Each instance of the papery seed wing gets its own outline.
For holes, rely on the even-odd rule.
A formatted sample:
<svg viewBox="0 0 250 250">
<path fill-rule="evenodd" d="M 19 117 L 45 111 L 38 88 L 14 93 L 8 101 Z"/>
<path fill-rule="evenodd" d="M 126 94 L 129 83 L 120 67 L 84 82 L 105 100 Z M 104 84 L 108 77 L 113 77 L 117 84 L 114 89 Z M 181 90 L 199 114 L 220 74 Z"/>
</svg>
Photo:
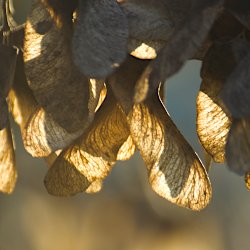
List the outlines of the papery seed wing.
<svg viewBox="0 0 250 250">
<path fill-rule="evenodd" d="M 222 108 L 222 101 L 218 96 L 222 87 L 222 83 L 219 81 L 203 80 L 201 86 L 200 90 L 197 97 L 197 131 L 200 141 L 202 145 L 208 153 L 212 156 L 214 161 L 220 163 L 224 162 L 225 158 L 225 147 L 229 130 L 231 125 L 231 118 L 226 114 Z"/>
<path fill-rule="evenodd" d="M 99 190 L 98 188 L 93 188 L 98 183 L 107 176 L 116 160 L 120 148 L 127 139 L 129 135 L 129 129 L 126 121 L 126 117 L 119 106 L 116 102 L 115 98 L 111 96 L 111 90 L 98 111 L 92 124 L 82 137 L 73 145 L 62 152 L 49 170 L 45 178 L 45 185 L 49 193 L 61 196 L 73 194 L 84 191 Z M 65 175 L 69 176 L 68 172 L 72 172 L 74 168 L 74 172 L 82 176 L 81 178 L 72 177 L 74 180 L 64 178 Z M 64 186 L 68 189 L 60 189 L 61 186 Z M 82 177 L 86 178 L 87 181 L 82 181 Z M 80 187 L 76 191 L 75 186 Z M 81 181 L 77 185 L 76 182 Z"/>
<path fill-rule="evenodd" d="M 225 147 L 229 130 L 231 125 L 231 119 L 224 109 L 225 109 L 223 102 L 220 97 L 220 93 L 223 87 L 225 81 L 230 73 L 234 70 L 236 62 L 233 52 L 233 43 L 219 44 L 221 43 L 214 43 L 209 49 L 204 58 L 201 70 L 202 83 L 197 98 L 197 132 L 202 145 L 208 153 L 212 156 L 214 161 L 220 163 L 225 161 Z"/>
<path fill-rule="evenodd" d="M 25 149 L 34 157 L 45 157 L 57 150 L 65 148 L 67 146 L 83 133 L 80 129 L 74 133 L 69 133 L 55 122 L 50 114 L 46 113 L 44 109 L 40 108 L 37 108 L 36 112 L 31 116 L 30 120 L 26 123 L 25 131 L 23 136 Z"/>
<path fill-rule="evenodd" d="M 233 120 L 233 122 L 228 136 L 228 140 L 226 146 L 226 159 L 229 169 L 241 175 L 242 175 L 250 171 L 250 120 L 248 119 L 241 119 L 239 120 Z"/>
<path fill-rule="evenodd" d="M 149 89 L 147 95 L 149 95 L 153 93 L 157 90 L 159 82 L 163 82 L 164 81 L 178 71 L 182 66 L 185 61 L 193 57 L 199 48 L 205 40 L 209 31 L 215 20 L 218 15 L 219 11 L 221 10 L 222 2 L 221 0 L 216 0 L 212 1 L 196 1 L 196 3 L 188 15 L 186 15 L 185 19 L 180 22 L 176 28 L 173 34 L 166 45 L 161 51 L 157 57 L 148 67 L 147 72 L 151 72 L 149 77 L 147 73 L 139 81 L 149 81 L 150 88 Z M 147 97 L 145 95 L 144 99 Z"/>
<path fill-rule="evenodd" d="M 190 146 L 178 130 L 174 124 L 158 98 L 148 101 L 144 104 L 138 104 L 134 105 L 133 109 L 129 115 L 129 121 L 131 134 L 132 138 L 140 152 L 145 163 L 148 169 L 149 181 L 154 191 L 161 196 L 178 205 L 189 208 L 193 210 L 201 210 L 209 203 L 211 196 L 211 186 L 206 172 L 202 164 L 197 156 Z"/>
<path fill-rule="evenodd" d="M 124 143 L 123 143 L 118 152 L 117 156 L 117 160 L 119 160 L 123 161 L 128 160 L 134 155 L 136 148 L 131 136 L 130 135 Z"/>
<path fill-rule="evenodd" d="M 250 190 L 250 172 L 249 172 L 245 174 L 245 181 L 247 189 Z"/>
<path fill-rule="evenodd" d="M 15 166 L 15 158 L 13 145 L 11 131 L 9 126 L 0 131 L 0 191 L 8 194 L 12 193 L 15 187 L 17 176 L 17 174 Z"/>
<path fill-rule="evenodd" d="M 165 42 L 159 41 L 142 41 L 135 39 L 130 38 L 128 42 L 128 50 L 130 54 L 131 55 L 137 58 L 142 59 L 155 59 L 161 48 L 163 48 L 165 44 Z"/>
<path fill-rule="evenodd" d="M 25 29 L 24 55 L 25 69 L 29 85 L 33 92 L 36 99 L 40 105 L 44 108 L 46 112 L 50 113 L 55 121 L 66 130 L 71 133 L 81 129 L 83 125 L 89 119 L 88 104 L 89 94 L 88 79 L 81 74 L 76 68 L 72 60 L 70 37 L 72 30 L 71 24 L 66 23 L 60 27 L 57 27 L 48 11 L 40 1 L 34 1 L 31 13 L 28 18 Z"/>
<path fill-rule="evenodd" d="M 11 89 L 9 94 L 8 99 L 9 108 L 16 123 L 20 126 L 22 134 L 23 134 L 23 130 L 30 116 L 35 110 L 37 107 L 37 103 L 30 88 L 28 87 L 26 77 L 24 71 L 24 67 L 22 53 L 20 52 L 17 59 L 17 63 L 15 75 L 14 79 L 14 83 Z"/>
<path fill-rule="evenodd" d="M 127 51 L 127 43 L 128 33 L 127 20 L 125 14 L 123 13 L 115 0 L 80 0 L 77 15 L 76 23 L 75 23 L 73 40 L 72 45 L 72 49 L 75 63 L 84 75 L 93 78 L 104 78 L 108 75 L 113 72 L 114 68 L 118 67 L 126 57 Z"/>
<path fill-rule="evenodd" d="M 82 126 L 82 128 L 72 133 L 67 132 L 65 129 L 55 122 L 52 115 L 48 113 L 42 108 L 38 108 L 31 117 L 27 123 L 25 129 L 25 133 L 23 137 L 25 149 L 34 157 L 45 157 L 55 151 L 59 149 L 63 149 L 66 147 L 82 134 L 86 127 L 89 125 L 93 118 L 100 98 L 100 93 L 103 88 L 103 81 L 98 81 L 94 79 L 90 79 L 89 83 L 89 87 L 90 91 L 89 96 L 90 96 L 88 105 L 90 121 L 86 121 Z"/>
</svg>

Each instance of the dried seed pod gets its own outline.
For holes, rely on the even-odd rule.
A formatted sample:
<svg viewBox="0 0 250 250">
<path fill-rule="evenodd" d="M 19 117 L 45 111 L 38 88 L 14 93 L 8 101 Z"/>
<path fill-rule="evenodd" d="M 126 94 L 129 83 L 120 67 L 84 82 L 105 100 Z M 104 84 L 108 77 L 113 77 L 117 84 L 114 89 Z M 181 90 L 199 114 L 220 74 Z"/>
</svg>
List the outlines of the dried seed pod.
<svg viewBox="0 0 250 250">
<path fill-rule="evenodd" d="M 82 73 L 91 78 L 104 78 L 110 74 L 126 59 L 127 49 L 128 29 L 126 15 L 123 13 L 115 0 L 80 0 L 74 29 L 74 34 L 72 44 L 72 49 L 74 57 L 74 61 Z"/>
<path fill-rule="evenodd" d="M 245 118 L 247 119 L 239 119 L 241 120 L 234 119 L 231 128 L 229 132 L 228 139 L 226 146 L 226 159 L 229 169 L 241 175 L 242 175 L 250 171 L 250 118 Z"/>
<path fill-rule="evenodd" d="M 209 203 L 211 196 L 211 185 L 204 167 L 195 153 L 173 123 L 167 112 L 164 108 L 157 96 L 140 104 L 135 104 L 128 117 L 128 121 L 130 125 L 130 130 L 132 138 L 136 146 L 139 150 L 148 170 L 149 181 L 154 191 L 159 195 L 178 205 L 195 210 L 201 210 Z"/>
<path fill-rule="evenodd" d="M 144 97 L 135 101 L 141 102 L 149 96 L 157 91 L 159 82 L 164 82 L 167 78 L 171 76 L 175 73 L 181 68 L 185 61 L 191 58 L 196 54 L 197 50 L 201 47 L 207 36 L 210 29 L 221 10 L 222 4 L 223 1 L 219 0 L 209 1 L 201 1 L 196 0 L 194 5 L 192 9 L 178 25 L 175 30 L 176 30 L 168 41 L 166 45 L 161 51 L 155 60 L 151 62 L 146 70 L 146 73 L 141 78 L 138 84 L 144 85 L 143 81 L 144 82 L 148 82 L 149 87 L 147 92 Z"/>
<path fill-rule="evenodd" d="M 91 191 L 99 190 L 101 180 L 104 179 L 111 170 L 113 165 L 117 159 L 121 147 L 128 138 L 129 136 L 129 132 L 128 125 L 126 121 L 126 117 L 117 103 L 110 90 L 104 102 L 96 114 L 94 121 L 88 130 L 77 142 L 62 152 L 50 168 L 45 178 L 45 185 L 49 193 L 54 195 L 63 196 L 72 195 L 86 190 Z M 124 156 L 121 154 L 120 158 Z M 96 187 L 97 183 L 97 189 L 92 187 Z M 74 173 L 72 176 L 69 174 Z"/>
<path fill-rule="evenodd" d="M 0 131 L 0 191 L 8 194 L 12 193 L 15 187 L 17 176 L 17 172 L 15 166 L 15 158 L 14 151 L 10 126 L 8 125 L 7 127 L 1 130 Z"/>
<path fill-rule="evenodd" d="M 225 158 L 225 147 L 231 123 L 231 117 L 225 109 L 225 105 L 220 97 L 220 93 L 228 76 L 235 69 L 236 61 L 233 51 L 233 46 L 237 41 L 230 43 L 214 43 L 209 49 L 204 58 L 201 70 L 202 83 L 197 98 L 197 132 L 202 145 L 208 153 L 212 156 L 214 161 L 220 163 L 224 162 Z"/>
<path fill-rule="evenodd" d="M 24 54 L 25 68 L 29 86 L 32 90 L 37 101 L 53 118 L 60 126 L 70 133 L 80 130 L 89 120 L 89 115 L 88 104 L 89 96 L 88 79 L 81 74 L 76 68 L 72 60 L 70 38 L 72 31 L 72 24 L 64 23 L 61 27 L 57 27 L 47 9 L 38 1 L 34 1 L 31 13 L 28 17 L 25 30 Z"/>
<path fill-rule="evenodd" d="M 202 145 L 208 153 L 212 156 L 214 161 L 220 163 L 224 162 L 225 158 L 225 147 L 229 130 L 231 125 L 231 119 L 224 111 L 222 107 L 223 105 L 221 100 L 218 96 L 222 87 L 222 83 L 219 81 L 203 80 L 201 86 L 200 90 L 197 97 L 197 131 L 200 141 Z"/>
</svg>

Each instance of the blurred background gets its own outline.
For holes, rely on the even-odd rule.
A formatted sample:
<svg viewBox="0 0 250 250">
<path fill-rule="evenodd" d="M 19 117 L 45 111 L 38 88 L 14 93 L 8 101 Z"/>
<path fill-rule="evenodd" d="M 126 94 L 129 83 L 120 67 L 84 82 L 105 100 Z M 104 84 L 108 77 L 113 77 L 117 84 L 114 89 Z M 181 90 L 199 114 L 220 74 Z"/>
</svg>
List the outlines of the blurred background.
<svg viewBox="0 0 250 250">
<path fill-rule="evenodd" d="M 209 206 L 201 212 L 194 212 L 178 207 L 159 197 L 151 190 L 147 178 L 146 168 L 138 153 L 130 161 L 117 163 L 112 172 L 105 180 L 103 190 L 97 194 L 81 194 L 68 198 L 61 198 L 50 196 L 43 185 L 43 179 L 48 168 L 42 159 L 34 159 L 24 151 L 18 127 L 14 125 L 15 129 L 16 153 L 17 168 L 19 175 L 16 188 L 13 194 L 9 196 L 0 194 L 0 250 L 94 250 L 194 250 L 248 250 L 250 246 L 249 234 L 250 222 L 250 195 L 246 189 L 243 178 L 237 176 L 229 171 L 225 165 L 213 165 L 209 174 L 213 188 L 213 197 Z M 180 130 L 199 155 L 202 157 L 203 153 L 195 131 L 195 101 L 201 81 L 199 77 L 200 61 L 189 61 L 179 73 L 167 81 L 166 95 L 168 111 Z M 24 21 L 30 2 L 15 0 L 14 4 L 17 11 L 15 17 L 20 22 Z"/>
</svg>

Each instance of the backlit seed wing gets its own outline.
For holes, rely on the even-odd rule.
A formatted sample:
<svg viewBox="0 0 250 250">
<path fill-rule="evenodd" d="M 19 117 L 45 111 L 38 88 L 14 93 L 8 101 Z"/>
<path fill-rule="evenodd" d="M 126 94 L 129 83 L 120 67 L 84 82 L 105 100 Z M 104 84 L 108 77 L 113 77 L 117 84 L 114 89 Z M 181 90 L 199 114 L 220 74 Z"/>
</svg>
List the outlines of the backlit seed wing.
<svg viewBox="0 0 250 250">
<path fill-rule="evenodd" d="M 18 56 L 17 61 L 17 65 L 14 79 L 14 83 L 9 93 L 8 100 L 9 108 L 16 123 L 20 126 L 23 137 L 24 129 L 24 128 L 29 119 L 31 115 L 36 109 L 38 105 L 31 90 L 29 89 L 24 71 L 24 68 L 22 54 L 21 52 Z"/>
<path fill-rule="evenodd" d="M 31 116 L 30 120 L 26 123 L 25 131 L 23 136 L 24 144 L 25 149 L 34 157 L 45 157 L 57 150 L 65 148 L 67 146 L 82 134 L 83 130 L 79 130 L 74 133 L 69 133 L 63 128 L 56 123 L 51 115 L 45 112 L 44 108 L 37 108 L 36 112 Z"/>
<path fill-rule="evenodd" d="M 131 136 L 130 135 L 124 143 L 123 143 L 118 152 L 117 156 L 117 160 L 119 160 L 123 161 L 128 160 L 134 155 L 136 148 Z"/>
<path fill-rule="evenodd" d="M 250 171 L 250 120 L 248 119 L 242 119 L 238 120 L 234 119 L 228 136 L 228 140 L 226 146 L 226 159 L 229 169 L 241 175 L 242 175 Z"/>
<path fill-rule="evenodd" d="M 178 205 L 195 210 L 201 210 L 209 203 L 211 196 L 211 186 L 206 172 L 202 164 L 197 156 L 190 146 L 178 130 L 174 124 L 158 98 L 149 100 L 145 103 L 134 105 L 133 109 L 128 117 L 132 139 L 138 148 L 145 163 L 148 169 L 149 181 L 154 191 L 159 195 Z"/>
<path fill-rule="evenodd" d="M 100 98 L 100 94 L 102 90 L 104 85 L 103 81 L 99 81 L 94 79 L 89 80 L 90 97 L 88 105 L 89 113 L 89 121 L 85 121 L 82 125 L 82 129 L 77 130 L 76 132 L 70 133 L 65 130 L 65 129 L 55 122 L 51 114 L 48 113 L 41 107 L 36 110 L 27 123 L 25 129 L 25 133 L 23 137 L 25 149 L 34 157 L 45 157 L 55 151 L 59 149 L 63 149 L 66 147 L 82 134 L 88 125 L 89 126 L 93 118 Z"/>
<path fill-rule="evenodd" d="M 82 73 L 91 78 L 104 78 L 113 72 L 113 70 L 121 64 L 125 60 L 127 53 L 127 49 L 128 29 L 126 16 L 122 11 L 115 0 L 80 0 L 74 30 L 72 46 L 74 61 Z"/>
<path fill-rule="evenodd" d="M 250 172 L 249 172 L 245 174 L 245 181 L 247 189 L 250 190 Z"/>
<path fill-rule="evenodd" d="M 146 96 L 150 96 L 152 94 L 157 90 L 159 82 L 164 82 L 167 78 L 171 76 L 179 70 L 183 65 L 185 61 L 193 57 L 197 51 L 202 45 L 206 38 L 209 31 L 220 11 L 222 6 L 223 1 L 219 0 L 209 1 L 201 1 L 197 0 L 192 9 L 178 25 L 175 30 L 177 30 L 173 34 L 169 39 L 165 46 L 158 55 L 156 59 L 150 63 L 147 70 L 145 71 L 150 72 L 150 76 L 148 78 L 148 74 L 144 74 L 145 78 L 143 77 L 139 80 L 143 82 L 147 80 L 149 83 L 150 87 Z"/>
<path fill-rule="evenodd" d="M 223 111 L 222 106 L 222 102 L 218 96 L 220 92 L 222 83 L 219 81 L 203 80 L 201 86 L 200 90 L 197 97 L 197 131 L 200 141 L 202 145 L 208 153 L 212 156 L 214 161 L 220 163 L 224 162 L 225 158 L 225 147 L 229 130 L 231 125 L 231 120 L 229 116 Z"/>
<path fill-rule="evenodd" d="M 13 192 L 15 185 L 17 177 L 17 174 L 15 166 L 15 158 L 13 145 L 11 131 L 9 126 L 7 126 L 7 127 L 1 130 L 0 131 L 0 191 L 9 194 Z"/>
<path fill-rule="evenodd" d="M 111 90 L 98 111 L 92 124 L 82 137 L 73 145 L 61 153 L 49 170 L 45 178 L 45 186 L 50 194 L 62 196 L 75 194 L 76 193 L 86 191 L 88 192 L 98 190 L 101 188 L 100 184 L 102 179 L 106 177 L 111 170 L 113 165 L 117 159 L 117 155 L 121 147 L 129 136 L 129 130 L 125 115 L 119 106 L 116 102 L 115 98 L 111 96 Z M 72 176 L 73 179 L 63 177 L 68 175 L 72 171 L 81 177 Z M 83 177 L 88 181 L 82 181 Z M 60 189 L 63 185 L 66 188 Z M 75 187 L 76 184 L 77 190 Z"/>
<path fill-rule="evenodd" d="M 70 133 L 75 132 L 81 129 L 83 124 L 89 118 L 88 105 L 89 94 L 88 79 L 81 74 L 76 68 L 72 60 L 71 45 L 70 37 L 73 31 L 70 23 L 66 23 L 60 27 L 57 26 L 46 8 L 40 1 L 34 1 L 31 13 L 28 17 L 25 29 L 24 56 L 26 74 L 29 86 L 32 90 L 37 101 L 53 118 L 58 124 Z"/>
<path fill-rule="evenodd" d="M 137 58 L 142 59 L 155 59 L 161 48 L 163 48 L 165 43 L 161 41 L 157 42 L 153 41 L 140 41 L 136 39 L 129 39 L 128 44 L 128 50 L 130 54 L 131 55 Z"/>
</svg>

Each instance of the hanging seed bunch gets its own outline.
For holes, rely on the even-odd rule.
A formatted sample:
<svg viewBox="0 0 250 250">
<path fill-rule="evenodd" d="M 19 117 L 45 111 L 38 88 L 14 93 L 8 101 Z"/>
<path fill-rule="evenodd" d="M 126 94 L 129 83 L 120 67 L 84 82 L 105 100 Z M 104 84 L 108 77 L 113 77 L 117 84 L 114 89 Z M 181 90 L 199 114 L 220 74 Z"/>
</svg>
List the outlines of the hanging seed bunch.
<svg viewBox="0 0 250 250">
<path fill-rule="evenodd" d="M 157 194 L 178 205 L 195 210 L 201 210 L 209 203 L 211 196 L 211 186 L 206 169 L 196 154 L 171 119 L 165 107 L 162 94 L 164 82 L 178 71 L 187 60 L 196 58 L 202 61 L 201 77 L 202 81 L 197 100 L 197 131 L 201 144 L 212 159 L 220 163 L 226 161 L 229 169 L 246 177 L 246 183 L 250 187 L 250 23 L 250 2 L 241 0 L 224 1 L 220 0 L 119 0 L 34 0 L 25 25 L 18 26 L 13 20 L 8 1 L 1 0 L 0 69 L 0 190 L 8 194 L 13 191 L 17 177 L 13 145 L 8 113 L 10 112 L 20 128 L 25 149 L 34 157 L 42 157 L 46 159 L 49 168 L 44 181 L 46 188 L 51 195 L 67 196 L 83 192 L 91 193 L 101 191 L 103 179 L 109 174 L 117 160 L 128 160 L 134 153 L 136 149 L 140 152 L 147 168 L 150 185 Z"/>
</svg>

